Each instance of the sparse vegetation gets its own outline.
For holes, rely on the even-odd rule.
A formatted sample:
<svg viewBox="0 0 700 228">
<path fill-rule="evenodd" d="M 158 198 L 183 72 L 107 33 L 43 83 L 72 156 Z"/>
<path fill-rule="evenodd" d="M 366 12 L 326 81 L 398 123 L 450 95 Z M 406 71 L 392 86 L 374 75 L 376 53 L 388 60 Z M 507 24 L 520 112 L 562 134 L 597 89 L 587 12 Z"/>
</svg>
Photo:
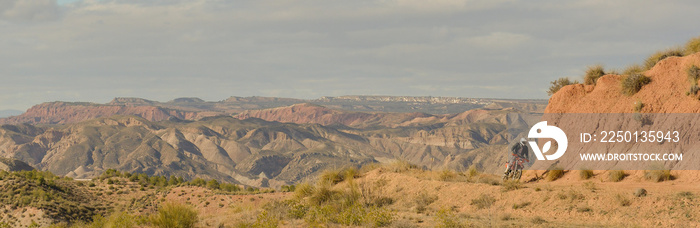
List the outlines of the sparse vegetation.
<svg viewBox="0 0 700 228">
<path fill-rule="evenodd" d="M 700 51 L 700 37 L 696 37 L 689 40 L 684 47 L 684 53 L 685 55 L 689 55 L 694 54 Z"/>
<path fill-rule="evenodd" d="M 637 100 L 633 105 L 633 111 L 636 113 L 640 113 L 642 110 L 644 106 L 643 102 L 641 100 Z"/>
<path fill-rule="evenodd" d="M 595 85 L 598 79 L 606 74 L 604 70 L 602 65 L 594 65 L 588 67 L 585 73 L 584 80 L 584 84 L 589 85 Z"/>
<path fill-rule="evenodd" d="M 673 177 L 668 169 L 655 169 L 653 170 L 646 170 L 644 173 L 644 178 L 651 181 L 656 182 L 660 182 L 670 180 L 672 180 Z"/>
<path fill-rule="evenodd" d="M 688 79 L 690 83 L 691 84 L 688 93 L 687 91 L 687 95 L 694 96 L 696 96 L 698 91 L 700 90 L 700 88 L 698 85 L 698 80 L 700 80 L 700 69 L 695 65 L 690 66 L 686 71 Z M 700 38 L 696 38 L 696 39 L 700 39 Z"/>
<path fill-rule="evenodd" d="M 505 180 L 502 184 L 502 191 L 506 192 L 507 191 L 515 190 L 519 189 L 523 187 L 519 180 Z"/>
<path fill-rule="evenodd" d="M 355 183 L 354 178 L 360 174 L 353 168 L 338 170 L 327 172 L 319 177 L 319 181 L 316 185 L 304 184 L 300 184 L 296 187 L 295 198 L 283 204 L 289 217 L 299 219 L 303 218 L 308 224 L 337 224 L 349 226 L 357 226 L 364 225 L 376 227 L 389 225 L 394 219 L 393 213 L 384 207 L 394 201 L 382 197 L 376 197 L 369 192 L 362 189 Z"/>
<path fill-rule="evenodd" d="M 609 173 L 609 180 L 613 182 L 618 182 L 624 179 L 626 176 L 627 175 L 624 170 L 611 170 Z"/>
<path fill-rule="evenodd" d="M 513 204 L 512 209 L 519 209 L 524 208 L 532 204 L 530 203 L 532 202 L 527 201 L 529 202 L 525 202 Z"/>
<path fill-rule="evenodd" d="M 585 206 L 586 207 L 581 207 L 577 208 L 577 212 L 582 213 L 590 212 L 593 210 L 589 207 Z"/>
<path fill-rule="evenodd" d="M 680 48 L 673 48 L 666 50 L 657 52 L 648 57 L 645 61 L 644 64 L 645 69 L 650 69 L 655 66 L 658 62 L 664 59 L 672 56 L 676 56 L 680 57 L 684 56 L 684 51 Z"/>
<path fill-rule="evenodd" d="M 634 64 L 627 67 L 623 70 L 623 74 L 626 75 L 638 74 L 646 70 L 640 65 L 638 64 Z"/>
<path fill-rule="evenodd" d="M 416 197 L 414 200 L 416 211 L 418 213 L 422 213 L 426 211 L 427 207 L 438 199 L 439 198 L 435 195 L 428 194 L 426 191 L 421 191 Z"/>
<path fill-rule="evenodd" d="M 466 227 L 466 225 L 459 221 L 459 219 L 455 214 L 455 213 L 450 210 L 446 209 L 442 209 L 437 212 L 436 217 L 436 223 L 435 227 L 438 228 L 457 228 Z"/>
<path fill-rule="evenodd" d="M 74 182 L 68 179 L 59 177 L 47 171 L 40 171 L 34 170 L 30 171 L 8 172 L 0 170 L 0 180 L 6 181 L 13 184 L 0 185 L 0 205 L 7 205 L 12 208 L 33 207 L 41 209 L 45 211 L 48 217 L 58 220 L 65 221 L 86 221 L 91 219 L 95 215 L 105 210 L 94 203 L 96 196 L 75 191 L 76 187 Z"/>
<path fill-rule="evenodd" d="M 164 228 L 179 227 L 186 228 L 190 227 L 194 227 L 198 220 L 198 213 L 192 207 L 180 204 L 172 203 L 167 203 L 160 207 L 157 213 L 149 218 L 150 223 L 154 226 Z"/>
<path fill-rule="evenodd" d="M 546 219 L 545 221 L 542 217 L 538 216 L 536 216 L 532 218 L 531 221 L 534 224 L 542 224 L 546 223 Z"/>
<path fill-rule="evenodd" d="M 594 182 L 590 181 L 583 183 L 584 188 L 590 190 L 591 192 L 595 192 L 597 189 L 597 188 Z"/>
<path fill-rule="evenodd" d="M 579 171 L 579 176 L 581 180 L 587 180 L 594 176 L 593 170 L 583 169 Z"/>
<path fill-rule="evenodd" d="M 692 192 L 684 191 L 682 192 L 680 192 L 676 195 L 680 198 L 691 200 L 693 200 L 695 198 L 693 193 Z"/>
<path fill-rule="evenodd" d="M 439 172 L 439 180 L 444 181 L 450 181 L 454 180 L 457 176 L 458 175 L 454 172 L 450 170 L 444 170 Z"/>
<path fill-rule="evenodd" d="M 546 177 L 546 180 L 550 181 L 554 181 L 560 178 L 564 175 L 564 170 L 560 167 L 554 167 L 548 171 L 548 173 Z"/>
<path fill-rule="evenodd" d="M 640 74 L 636 73 L 638 74 L 633 74 L 625 77 L 621 82 L 621 85 L 623 94 L 630 96 L 635 94 L 645 85 L 651 82 L 650 78 L 644 75 Z"/>
<path fill-rule="evenodd" d="M 549 83 L 551 83 L 550 87 L 547 92 L 548 95 L 551 96 L 565 86 L 575 84 L 579 84 L 579 82 L 577 81 L 573 81 L 568 78 L 563 77 L 565 78 L 560 78 L 551 82 Z"/>
<path fill-rule="evenodd" d="M 466 173 L 469 178 L 473 178 L 479 175 L 479 171 L 477 169 L 476 165 L 470 165 Z"/>
<path fill-rule="evenodd" d="M 621 206 L 630 206 L 631 204 L 631 200 L 627 197 L 621 194 L 616 194 L 615 197 L 616 202 Z"/>
<path fill-rule="evenodd" d="M 568 200 L 571 202 L 585 199 L 585 196 L 577 191 L 576 191 L 572 189 L 571 190 L 563 192 L 557 193 L 557 198 L 559 198 L 561 200 Z"/>
<path fill-rule="evenodd" d="M 497 200 L 490 195 L 486 194 L 481 194 L 476 198 L 471 200 L 471 205 L 475 206 L 478 209 L 483 209 L 491 207 L 496 201 Z"/>
<path fill-rule="evenodd" d="M 399 173 L 406 172 L 413 169 L 418 169 L 418 166 L 410 163 L 410 162 L 403 160 L 398 160 L 396 161 L 395 161 L 386 167 L 390 170 L 390 171 Z"/>
<path fill-rule="evenodd" d="M 688 79 L 692 86 L 693 85 L 698 85 L 698 80 L 700 80 L 700 68 L 695 65 L 693 65 L 686 70 L 686 71 Z"/>
</svg>

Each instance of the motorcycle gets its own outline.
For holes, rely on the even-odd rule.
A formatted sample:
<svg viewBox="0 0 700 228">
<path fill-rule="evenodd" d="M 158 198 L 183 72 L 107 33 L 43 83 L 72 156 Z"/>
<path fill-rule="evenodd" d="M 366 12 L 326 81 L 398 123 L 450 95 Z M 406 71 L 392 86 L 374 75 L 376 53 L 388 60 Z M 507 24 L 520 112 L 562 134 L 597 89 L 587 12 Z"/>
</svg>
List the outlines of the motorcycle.
<svg viewBox="0 0 700 228">
<path fill-rule="evenodd" d="M 515 160 L 514 158 L 512 162 L 506 164 L 506 170 L 503 177 L 503 181 L 505 181 L 509 179 L 516 180 L 520 180 L 524 167 L 523 163 L 526 162 L 526 159 L 515 156 Z"/>
</svg>

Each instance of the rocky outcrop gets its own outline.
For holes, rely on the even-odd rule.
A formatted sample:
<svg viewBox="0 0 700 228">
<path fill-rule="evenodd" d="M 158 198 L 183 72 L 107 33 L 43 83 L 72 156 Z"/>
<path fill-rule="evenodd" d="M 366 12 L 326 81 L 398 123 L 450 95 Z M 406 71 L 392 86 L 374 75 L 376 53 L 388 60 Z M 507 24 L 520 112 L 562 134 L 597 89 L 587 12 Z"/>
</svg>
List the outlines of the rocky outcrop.
<svg viewBox="0 0 700 228">
<path fill-rule="evenodd" d="M 668 57 L 658 62 L 653 68 L 640 73 L 652 79 L 635 94 L 630 96 L 621 93 L 621 82 L 626 75 L 606 75 L 599 78 L 595 85 L 576 84 L 563 87 L 551 97 L 543 118 L 547 123 L 563 129 L 570 141 L 565 155 L 556 161 L 540 161 L 533 166 L 537 169 L 546 169 L 554 165 L 567 169 L 623 169 L 642 170 L 649 169 L 653 166 L 662 166 L 669 169 L 699 169 L 700 155 L 696 154 L 700 146 L 700 137 L 697 133 L 700 129 L 700 119 L 696 117 L 700 110 L 700 102 L 697 94 L 688 93 L 691 83 L 688 79 L 686 69 L 693 65 L 700 66 L 700 53 L 681 57 Z M 597 140 L 601 139 L 603 131 L 641 132 L 658 131 L 666 132 L 678 130 L 680 142 L 631 142 L 601 143 L 594 141 L 582 144 L 580 133 L 597 134 Z M 630 153 L 675 153 L 684 155 L 683 161 L 655 161 L 651 162 L 627 161 L 598 162 L 582 161 L 578 154 L 627 154 Z"/>
</svg>

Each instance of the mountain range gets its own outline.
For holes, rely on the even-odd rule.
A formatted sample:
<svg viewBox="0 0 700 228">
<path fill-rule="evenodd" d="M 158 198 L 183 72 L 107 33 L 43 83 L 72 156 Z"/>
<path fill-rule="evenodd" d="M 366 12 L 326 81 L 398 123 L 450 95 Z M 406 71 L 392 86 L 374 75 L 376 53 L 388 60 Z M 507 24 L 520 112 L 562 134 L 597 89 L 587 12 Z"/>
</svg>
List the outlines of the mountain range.
<svg viewBox="0 0 700 228">
<path fill-rule="evenodd" d="M 538 119 L 544 106 L 541 101 L 492 101 L 480 104 L 480 108 L 453 114 L 432 114 L 416 112 L 369 112 L 335 109 L 311 103 L 298 103 L 279 107 L 277 105 L 297 102 L 291 98 L 233 98 L 220 102 L 204 102 L 196 98 L 178 99 L 163 103 L 131 98 L 118 98 L 107 104 L 54 102 L 37 105 L 21 115 L 0 120 L 5 124 L 0 127 L 0 156 L 21 160 L 36 168 L 75 178 L 91 178 L 111 168 L 123 171 L 153 175 L 211 178 L 258 187 L 274 187 L 308 180 L 324 169 L 357 166 L 369 163 L 403 160 L 429 168 L 463 170 L 473 165 L 489 172 L 498 172 L 507 155 L 503 151 L 511 139 L 524 128 Z M 387 107 L 398 106 L 396 101 L 383 101 Z M 241 108 L 251 107 L 238 112 L 233 103 Z"/>
</svg>

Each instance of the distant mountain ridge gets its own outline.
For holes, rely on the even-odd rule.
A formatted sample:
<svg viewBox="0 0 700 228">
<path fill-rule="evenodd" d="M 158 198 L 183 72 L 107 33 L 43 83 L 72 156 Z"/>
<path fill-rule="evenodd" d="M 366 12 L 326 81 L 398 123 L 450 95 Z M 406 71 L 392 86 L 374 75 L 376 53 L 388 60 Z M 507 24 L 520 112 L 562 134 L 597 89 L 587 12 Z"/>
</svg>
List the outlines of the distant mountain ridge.
<svg viewBox="0 0 700 228">
<path fill-rule="evenodd" d="M 431 97 L 372 96 L 342 96 L 340 97 L 325 97 L 313 100 L 306 100 L 290 98 L 264 97 L 231 97 L 222 101 L 210 102 L 197 98 L 177 98 L 167 102 L 161 102 L 138 98 L 116 98 L 105 104 L 82 102 L 49 102 L 36 105 L 20 115 L 4 118 L 0 118 L 0 124 L 17 124 L 21 123 L 40 124 L 58 124 L 75 123 L 95 118 L 117 115 L 135 115 L 151 121 L 160 121 L 169 119 L 198 120 L 207 117 L 224 115 L 228 116 L 240 113 L 244 116 L 251 115 L 253 110 L 258 110 L 282 107 L 305 103 L 324 106 L 330 110 L 338 110 L 377 113 L 426 113 L 436 115 L 454 113 L 459 113 L 469 110 L 482 108 L 491 109 L 513 108 L 527 112 L 542 113 L 547 104 L 545 100 L 513 100 Z"/>
</svg>

